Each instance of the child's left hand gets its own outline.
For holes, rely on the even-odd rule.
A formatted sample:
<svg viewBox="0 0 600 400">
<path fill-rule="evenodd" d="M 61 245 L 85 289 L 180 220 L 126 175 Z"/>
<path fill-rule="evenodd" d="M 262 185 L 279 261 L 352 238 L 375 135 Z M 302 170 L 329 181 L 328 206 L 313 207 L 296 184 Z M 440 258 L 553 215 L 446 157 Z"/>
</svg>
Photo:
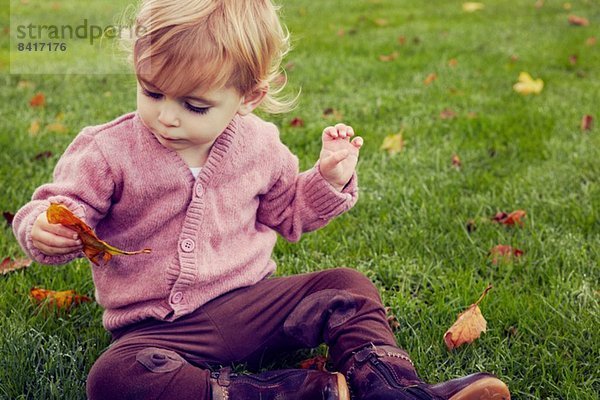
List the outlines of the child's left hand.
<svg viewBox="0 0 600 400">
<path fill-rule="evenodd" d="M 322 136 L 322 148 L 320 154 L 320 171 L 322 176 L 333 186 L 339 191 L 341 191 L 353 175 L 358 160 L 359 150 L 363 144 L 363 138 L 356 136 L 351 142 L 350 139 L 354 134 L 353 127 L 340 123 L 333 127 L 331 126 L 324 129 Z"/>
</svg>

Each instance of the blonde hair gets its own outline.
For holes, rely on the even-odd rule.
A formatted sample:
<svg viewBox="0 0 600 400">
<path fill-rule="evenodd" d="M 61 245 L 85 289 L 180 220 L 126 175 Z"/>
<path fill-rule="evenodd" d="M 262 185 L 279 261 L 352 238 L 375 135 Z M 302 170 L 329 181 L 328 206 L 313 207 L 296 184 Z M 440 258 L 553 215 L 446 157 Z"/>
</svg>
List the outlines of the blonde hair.
<svg viewBox="0 0 600 400">
<path fill-rule="evenodd" d="M 142 0 L 134 26 L 135 38 L 131 47 L 133 63 L 138 79 L 151 85 L 163 92 L 176 97 L 183 96 L 198 88 L 208 90 L 224 87 L 234 87 L 242 95 L 250 93 L 260 84 L 269 83 L 269 89 L 261 105 L 262 109 L 271 113 L 286 112 L 292 108 L 296 100 L 278 96 L 283 89 L 286 79 L 281 79 L 284 73 L 280 63 L 289 50 L 289 35 L 280 22 L 277 14 L 278 8 L 269 0 Z"/>
</svg>

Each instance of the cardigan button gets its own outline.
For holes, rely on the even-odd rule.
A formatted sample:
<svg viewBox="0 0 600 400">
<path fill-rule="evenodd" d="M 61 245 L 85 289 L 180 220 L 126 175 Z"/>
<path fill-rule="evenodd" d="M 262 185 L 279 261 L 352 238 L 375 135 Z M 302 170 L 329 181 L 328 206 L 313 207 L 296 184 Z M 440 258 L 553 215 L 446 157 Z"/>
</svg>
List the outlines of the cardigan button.
<svg viewBox="0 0 600 400">
<path fill-rule="evenodd" d="M 204 193 L 204 189 L 202 185 L 201 184 L 197 184 L 195 189 L 196 195 L 197 197 L 201 197 Z"/>
<path fill-rule="evenodd" d="M 185 239 L 181 242 L 180 246 L 183 252 L 189 253 L 193 251 L 195 247 L 195 242 L 191 239 Z"/>
<path fill-rule="evenodd" d="M 177 304 L 181 302 L 183 298 L 183 293 L 181 292 L 177 292 L 172 296 L 171 301 L 173 304 Z"/>
</svg>

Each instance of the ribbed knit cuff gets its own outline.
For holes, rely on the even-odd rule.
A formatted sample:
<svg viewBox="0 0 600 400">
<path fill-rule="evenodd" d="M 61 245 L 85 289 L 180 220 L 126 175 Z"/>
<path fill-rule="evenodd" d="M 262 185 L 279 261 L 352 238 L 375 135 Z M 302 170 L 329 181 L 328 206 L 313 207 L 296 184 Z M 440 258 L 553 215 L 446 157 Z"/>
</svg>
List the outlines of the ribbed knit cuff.
<svg viewBox="0 0 600 400">
<path fill-rule="evenodd" d="M 306 201 L 307 205 L 313 209 L 320 219 L 328 220 L 337 216 L 350 209 L 356 203 L 358 196 L 357 176 L 355 172 L 350 180 L 346 185 L 341 192 L 334 187 L 321 175 L 318 162 L 311 170 L 307 171 L 307 177 L 305 187 Z"/>
<path fill-rule="evenodd" d="M 39 215 L 47 210 L 51 203 L 56 203 L 64 205 L 79 218 L 85 218 L 85 210 L 83 206 L 69 198 L 64 196 L 53 196 L 44 201 L 30 213 L 30 218 L 26 226 L 25 235 L 26 249 L 32 259 L 39 263 L 49 265 L 57 265 L 64 264 L 78 257 L 83 256 L 83 251 L 77 251 L 62 255 L 52 256 L 44 254 L 33 245 L 31 234 L 32 228 Z"/>
</svg>

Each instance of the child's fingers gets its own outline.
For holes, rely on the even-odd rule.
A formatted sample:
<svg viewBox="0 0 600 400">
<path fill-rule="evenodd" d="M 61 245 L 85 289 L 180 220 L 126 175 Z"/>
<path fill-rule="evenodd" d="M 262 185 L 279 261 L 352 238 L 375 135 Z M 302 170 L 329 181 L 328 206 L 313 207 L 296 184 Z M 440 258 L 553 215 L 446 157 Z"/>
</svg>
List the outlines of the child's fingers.
<svg viewBox="0 0 600 400">
<path fill-rule="evenodd" d="M 82 245 L 81 241 L 78 239 L 69 238 L 62 236 L 43 230 L 39 230 L 34 233 L 32 230 L 32 240 L 40 244 L 49 248 L 76 248 Z"/>
<path fill-rule="evenodd" d="M 47 255 L 62 255 L 72 253 L 76 251 L 82 250 L 82 246 L 68 247 L 56 247 L 48 246 L 44 244 L 39 242 L 33 241 L 33 244 L 38 250 Z"/>
<path fill-rule="evenodd" d="M 358 149 L 360 149 L 364 143 L 363 138 L 359 136 L 356 136 L 351 142 L 351 144 L 355 146 Z"/>
<path fill-rule="evenodd" d="M 77 233 L 73 230 L 66 227 L 60 224 L 51 224 L 47 219 L 46 213 L 44 212 L 38 216 L 36 223 L 41 230 L 53 233 L 53 234 L 67 238 L 77 239 L 78 237 Z"/>
</svg>

